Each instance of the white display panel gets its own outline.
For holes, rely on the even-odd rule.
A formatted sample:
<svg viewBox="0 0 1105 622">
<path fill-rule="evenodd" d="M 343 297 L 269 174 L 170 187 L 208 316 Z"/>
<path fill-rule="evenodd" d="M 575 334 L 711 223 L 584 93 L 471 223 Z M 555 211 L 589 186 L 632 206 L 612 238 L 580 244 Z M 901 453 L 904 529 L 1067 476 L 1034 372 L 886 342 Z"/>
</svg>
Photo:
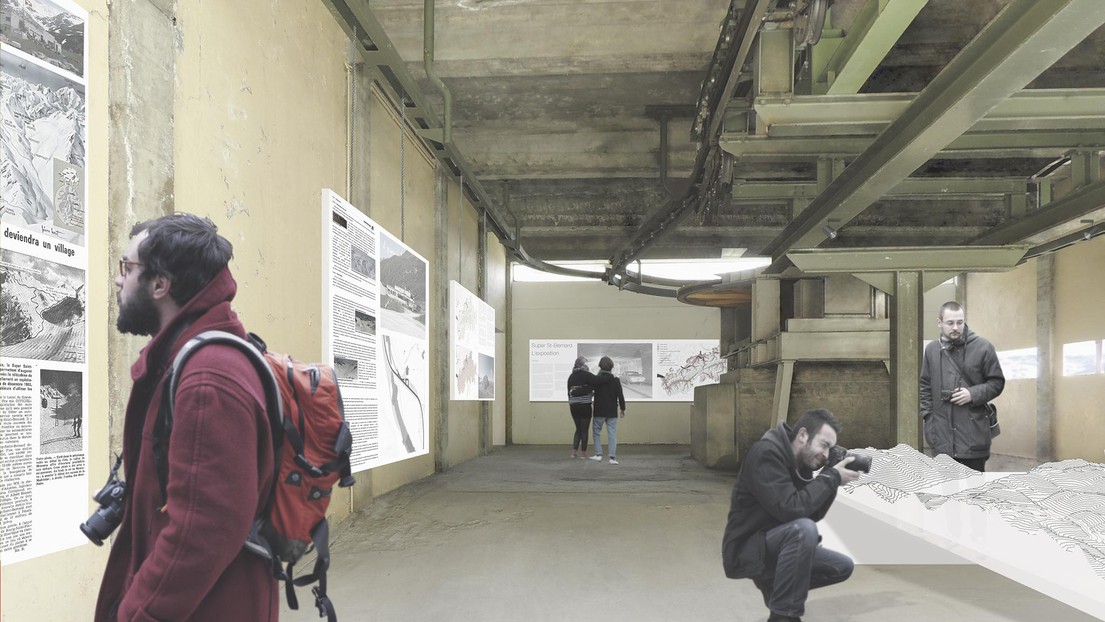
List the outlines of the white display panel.
<svg viewBox="0 0 1105 622">
<path fill-rule="evenodd" d="M 351 464 L 354 472 L 425 454 L 429 452 L 428 261 L 330 190 L 323 190 L 324 339 L 326 354 L 337 372 L 347 418 L 354 440 Z"/>
<path fill-rule="evenodd" d="M 591 372 L 597 373 L 600 357 L 609 356 L 614 362 L 613 373 L 620 378 L 626 400 L 640 402 L 644 401 L 667 402 L 679 401 L 692 402 L 694 386 L 717 383 L 721 373 L 726 372 L 726 360 L 720 357 L 718 340 L 674 340 L 530 340 L 530 401 L 567 401 L 566 383 L 575 359 L 579 356 L 586 357 Z"/>
<path fill-rule="evenodd" d="M 89 515 L 87 391 L 88 359 L 86 314 L 88 257 L 86 223 L 87 188 L 86 171 L 87 12 L 67 0 L 6 0 L 0 9 L 6 16 L 0 23 L 0 105 L 3 181 L 0 209 L 3 230 L 0 255 L 0 353 L 0 473 L 5 487 L 0 499 L 0 564 L 5 566 L 88 543 L 78 527 Z"/>
<path fill-rule="evenodd" d="M 493 308 L 456 281 L 450 281 L 450 334 L 452 338 L 452 355 L 450 361 L 450 392 L 452 400 L 469 400 L 492 401 L 495 397 L 495 312 Z"/>
</svg>

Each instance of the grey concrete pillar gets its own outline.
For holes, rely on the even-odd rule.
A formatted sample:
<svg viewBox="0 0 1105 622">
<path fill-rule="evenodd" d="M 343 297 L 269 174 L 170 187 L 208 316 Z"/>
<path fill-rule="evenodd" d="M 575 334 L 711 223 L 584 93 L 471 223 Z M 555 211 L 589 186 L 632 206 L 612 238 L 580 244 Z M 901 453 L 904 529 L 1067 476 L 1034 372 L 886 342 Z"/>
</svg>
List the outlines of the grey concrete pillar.
<svg viewBox="0 0 1105 622">
<path fill-rule="evenodd" d="M 752 337 L 754 341 L 768 338 L 780 332 L 780 281 L 776 279 L 764 278 L 758 278 L 753 282 L 752 303 Z"/>
<path fill-rule="evenodd" d="M 922 274 L 919 270 L 894 273 L 894 289 L 891 299 L 890 328 L 890 352 L 891 398 L 890 437 L 896 444 L 905 443 L 921 451 L 922 443 L 919 410 L 919 379 L 922 336 L 923 295 Z"/>
<path fill-rule="evenodd" d="M 1036 258 L 1037 276 L 1037 316 L 1036 334 L 1037 352 L 1036 459 L 1043 461 L 1054 461 L 1052 435 L 1052 426 L 1054 410 L 1054 377 L 1053 373 L 1055 308 L 1055 264 L 1054 255 L 1049 254 Z"/>
<path fill-rule="evenodd" d="M 449 323 L 448 298 L 449 269 L 448 254 L 448 183 L 445 173 L 439 166 L 435 181 L 434 237 L 436 262 L 430 262 L 432 298 L 437 303 L 432 306 L 432 326 L 437 328 L 431 332 L 431 353 L 437 371 L 431 386 L 430 411 L 438 416 L 431 422 L 435 434 L 435 468 L 437 472 L 445 472 L 449 467 L 447 457 L 450 397 L 449 386 L 450 353 L 448 329 Z"/>
</svg>

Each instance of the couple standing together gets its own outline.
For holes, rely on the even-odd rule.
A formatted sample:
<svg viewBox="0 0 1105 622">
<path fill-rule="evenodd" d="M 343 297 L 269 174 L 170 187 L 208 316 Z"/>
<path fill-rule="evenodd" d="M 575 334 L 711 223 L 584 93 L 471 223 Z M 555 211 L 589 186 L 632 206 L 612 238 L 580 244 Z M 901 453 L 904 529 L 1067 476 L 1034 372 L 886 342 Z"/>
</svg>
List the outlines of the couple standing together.
<svg viewBox="0 0 1105 622">
<path fill-rule="evenodd" d="M 599 362 L 599 374 L 593 374 L 587 369 L 587 359 L 581 356 L 576 359 L 567 383 L 569 405 L 575 428 L 571 457 L 587 458 L 587 428 L 592 426 L 594 453 L 589 459 L 602 462 L 601 430 L 605 423 L 607 430 L 609 464 L 617 465 L 616 451 L 617 447 L 616 433 L 619 415 L 625 417 L 625 400 L 620 380 L 612 374 L 613 360 L 604 355 Z"/>
</svg>

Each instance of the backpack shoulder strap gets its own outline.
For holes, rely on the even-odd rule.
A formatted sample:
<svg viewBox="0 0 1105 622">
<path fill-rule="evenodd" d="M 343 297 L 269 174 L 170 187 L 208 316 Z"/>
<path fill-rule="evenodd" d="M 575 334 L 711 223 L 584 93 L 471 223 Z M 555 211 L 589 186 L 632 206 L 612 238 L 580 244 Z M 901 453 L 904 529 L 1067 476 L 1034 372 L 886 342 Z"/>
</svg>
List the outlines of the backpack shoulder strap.
<svg viewBox="0 0 1105 622">
<path fill-rule="evenodd" d="M 270 367 L 261 351 L 251 343 L 228 332 L 211 330 L 203 332 L 187 341 L 177 355 L 164 379 L 160 403 L 154 428 L 153 455 L 162 496 L 162 506 L 167 502 L 168 447 L 175 411 L 175 396 L 184 364 L 201 348 L 210 344 L 229 345 L 244 353 L 258 374 L 265 392 L 266 408 L 272 432 L 274 455 L 274 480 L 279 472 L 283 439 L 283 412 L 278 385 Z"/>
</svg>

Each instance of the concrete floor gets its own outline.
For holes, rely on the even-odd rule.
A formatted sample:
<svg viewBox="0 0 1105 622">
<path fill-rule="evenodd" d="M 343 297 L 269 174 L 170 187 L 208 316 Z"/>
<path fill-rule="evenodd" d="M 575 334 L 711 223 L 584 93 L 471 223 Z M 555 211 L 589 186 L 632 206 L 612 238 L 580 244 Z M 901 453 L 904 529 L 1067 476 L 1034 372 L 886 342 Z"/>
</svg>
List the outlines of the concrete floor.
<svg viewBox="0 0 1105 622">
<path fill-rule="evenodd" d="M 720 543 L 735 474 L 707 471 L 690 458 L 688 447 L 626 446 L 619 449 L 620 466 L 568 458 L 568 447 L 509 446 L 378 498 L 369 509 L 351 518 L 332 533 L 330 592 L 342 621 L 460 621 L 499 622 L 581 620 L 601 622 L 638 621 L 764 621 L 769 615 L 751 581 L 726 580 L 720 564 Z M 1096 619 L 976 565 L 952 566 L 858 566 L 849 582 L 811 592 L 804 620 L 818 622 L 942 622 L 955 621 L 1082 622 Z M 317 619 L 308 590 L 300 589 L 301 610 L 281 612 L 284 621 Z"/>
</svg>

